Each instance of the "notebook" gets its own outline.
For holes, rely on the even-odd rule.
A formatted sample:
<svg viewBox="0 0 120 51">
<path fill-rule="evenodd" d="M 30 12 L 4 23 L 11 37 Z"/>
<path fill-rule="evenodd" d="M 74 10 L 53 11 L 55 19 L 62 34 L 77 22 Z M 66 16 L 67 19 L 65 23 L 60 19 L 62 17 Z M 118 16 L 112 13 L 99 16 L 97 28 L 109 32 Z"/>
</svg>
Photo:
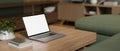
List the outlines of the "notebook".
<svg viewBox="0 0 120 51">
<path fill-rule="evenodd" d="M 47 21 L 45 15 L 46 14 L 39 14 L 41 15 L 36 15 L 23 17 L 22 16 L 23 20 L 26 30 L 27 34 L 29 38 L 30 39 L 31 39 L 43 42 L 48 42 L 52 40 L 54 40 L 60 38 L 64 36 L 65 35 L 54 32 L 51 32 L 47 23 Z"/>
</svg>

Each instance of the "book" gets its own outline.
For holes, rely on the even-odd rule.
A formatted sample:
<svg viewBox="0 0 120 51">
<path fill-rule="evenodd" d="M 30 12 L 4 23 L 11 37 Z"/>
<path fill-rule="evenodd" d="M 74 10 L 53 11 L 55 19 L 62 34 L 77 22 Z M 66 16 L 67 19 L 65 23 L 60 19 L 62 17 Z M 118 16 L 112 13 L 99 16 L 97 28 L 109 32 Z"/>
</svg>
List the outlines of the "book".
<svg viewBox="0 0 120 51">
<path fill-rule="evenodd" d="M 27 47 L 32 45 L 32 41 L 26 38 L 14 38 L 16 39 L 9 40 L 8 43 L 10 45 L 18 48 L 22 48 Z"/>
</svg>

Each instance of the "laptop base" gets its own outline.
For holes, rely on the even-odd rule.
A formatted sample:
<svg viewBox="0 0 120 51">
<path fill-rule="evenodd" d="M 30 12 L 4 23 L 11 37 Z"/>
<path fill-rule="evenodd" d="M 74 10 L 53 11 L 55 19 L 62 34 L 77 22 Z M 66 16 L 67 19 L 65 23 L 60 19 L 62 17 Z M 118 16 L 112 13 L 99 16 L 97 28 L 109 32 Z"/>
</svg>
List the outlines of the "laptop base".
<svg viewBox="0 0 120 51">
<path fill-rule="evenodd" d="M 44 34 L 38 35 L 35 37 L 36 36 L 32 37 L 28 37 L 31 39 L 43 42 L 47 42 L 60 38 L 65 36 L 66 35 L 55 33 L 53 34 L 49 33 L 51 34 L 47 33 L 46 33 Z"/>
</svg>

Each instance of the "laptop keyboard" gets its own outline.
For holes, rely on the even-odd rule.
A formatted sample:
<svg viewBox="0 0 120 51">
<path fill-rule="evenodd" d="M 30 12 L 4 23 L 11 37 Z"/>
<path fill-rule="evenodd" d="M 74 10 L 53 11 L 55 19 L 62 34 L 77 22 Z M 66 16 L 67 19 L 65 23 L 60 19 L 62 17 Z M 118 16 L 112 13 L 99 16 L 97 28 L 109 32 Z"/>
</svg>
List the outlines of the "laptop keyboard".
<svg viewBox="0 0 120 51">
<path fill-rule="evenodd" d="M 34 36 L 34 38 L 45 38 L 46 37 L 55 35 L 57 33 L 45 33 L 45 34 Z"/>
<path fill-rule="evenodd" d="M 52 33 L 47 33 L 39 35 L 32 37 L 31 38 L 39 41 L 46 42 L 59 38 L 64 36 L 65 35 L 61 34 L 50 32 Z"/>
</svg>

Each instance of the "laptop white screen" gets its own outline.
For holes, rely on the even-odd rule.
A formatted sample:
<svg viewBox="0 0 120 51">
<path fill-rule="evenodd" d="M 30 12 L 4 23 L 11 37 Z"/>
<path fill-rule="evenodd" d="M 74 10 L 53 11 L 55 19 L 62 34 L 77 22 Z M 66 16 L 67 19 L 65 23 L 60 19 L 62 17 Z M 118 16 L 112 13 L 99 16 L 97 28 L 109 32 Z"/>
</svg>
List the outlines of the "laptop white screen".
<svg viewBox="0 0 120 51">
<path fill-rule="evenodd" d="M 49 31 L 49 28 L 44 14 L 40 14 L 42 15 L 36 15 L 23 17 L 23 21 L 28 35 L 29 36 L 35 35 L 41 33 Z"/>
</svg>

